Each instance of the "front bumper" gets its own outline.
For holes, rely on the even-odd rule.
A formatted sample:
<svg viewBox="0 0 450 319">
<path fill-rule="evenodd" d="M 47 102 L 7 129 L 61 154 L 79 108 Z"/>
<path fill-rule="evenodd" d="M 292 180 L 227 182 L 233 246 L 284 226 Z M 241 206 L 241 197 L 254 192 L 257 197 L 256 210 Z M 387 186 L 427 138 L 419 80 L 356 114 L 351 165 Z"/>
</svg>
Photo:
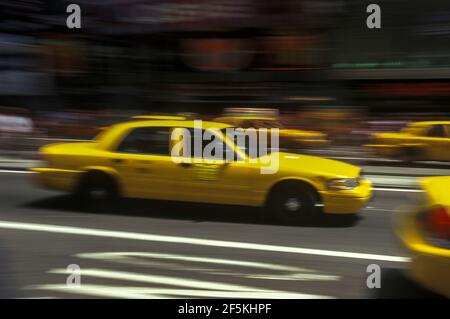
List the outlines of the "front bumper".
<svg viewBox="0 0 450 319">
<path fill-rule="evenodd" d="M 396 213 L 395 222 L 395 229 L 398 236 L 403 243 L 410 252 L 412 256 L 409 272 L 409 276 L 418 283 L 437 293 L 450 298 L 450 250 L 432 245 L 426 241 L 421 232 L 416 217 L 418 209 L 412 208 L 408 211 L 404 210 L 400 212 Z"/>
<path fill-rule="evenodd" d="M 335 214 L 354 214 L 360 211 L 372 197 L 372 186 L 371 182 L 366 180 L 362 180 L 359 186 L 351 190 L 330 190 L 322 191 L 321 195 L 324 207 L 323 209 L 324 213 Z"/>
</svg>

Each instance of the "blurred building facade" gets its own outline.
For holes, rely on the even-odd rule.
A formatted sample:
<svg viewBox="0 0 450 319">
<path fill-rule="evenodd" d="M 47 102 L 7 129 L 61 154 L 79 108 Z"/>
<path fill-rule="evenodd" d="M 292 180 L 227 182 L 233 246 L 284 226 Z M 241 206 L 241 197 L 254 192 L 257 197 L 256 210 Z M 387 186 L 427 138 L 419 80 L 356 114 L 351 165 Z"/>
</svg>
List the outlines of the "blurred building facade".
<svg viewBox="0 0 450 319">
<path fill-rule="evenodd" d="M 0 87 L 1 104 L 38 110 L 83 109 L 136 109 L 154 111 L 190 111 L 216 113 L 229 106 L 277 107 L 288 110 L 296 110 L 313 106 L 343 106 L 366 107 L 372 110 L 391 111 L 394 107 L 401 111 L 412 108 L 420 112 L 425 107 L 446 111 L 450 101 L 450 47 L 448 39 L 450 32 L 450 5 L 444 0 L 429 1 L 425 8 L 422 1 L 377 1 L 382 9 L 382 29 L 366 28 L 366 6 L 371 2 L 355 0 L 283 0 L 279 1 L 261 0 L 70 0 L 4 0 L 0 5 L 0 75 L 4 80 Z M 74 1 L 82 8 L 82 28 L 69 30 L 66 26 L 66 6 Z"/>
</svg>

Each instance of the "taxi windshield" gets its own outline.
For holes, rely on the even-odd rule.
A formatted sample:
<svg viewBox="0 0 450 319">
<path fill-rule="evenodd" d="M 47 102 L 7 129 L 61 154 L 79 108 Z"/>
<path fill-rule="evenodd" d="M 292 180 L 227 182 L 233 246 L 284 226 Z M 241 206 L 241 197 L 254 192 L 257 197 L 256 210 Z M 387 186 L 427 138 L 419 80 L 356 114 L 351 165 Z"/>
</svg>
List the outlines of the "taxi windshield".
<svg viewBox="0 0 450 319">
<path fill-rule="evenodd" d="M 421 135 L 419 134 L 423 131 L 423 127 L 419 126 L 407 125 L 405 127 L 401 129 L 401 133 L 403 133 L 413 135 Z"/>
<path fill-rule="evenodd" d="M 228 128 L 221 130 L 222 134 L 230 141 L 240 150 L 244 152 L 250 158 L 255 158 L 266 155 L 271 153 L 272 149 L 270 145 L 270 134 L 267 134 L 266 143 L 262 143 L 259 138 L 257 131 L 254 131 L 255 140 L 251 141 L 251 133 L 243 130 L 239 128 Z M 230 151 L 229 149 L 225 151 Z M 261 148 L 264 147 L 264 149 Z"/>
</svg>

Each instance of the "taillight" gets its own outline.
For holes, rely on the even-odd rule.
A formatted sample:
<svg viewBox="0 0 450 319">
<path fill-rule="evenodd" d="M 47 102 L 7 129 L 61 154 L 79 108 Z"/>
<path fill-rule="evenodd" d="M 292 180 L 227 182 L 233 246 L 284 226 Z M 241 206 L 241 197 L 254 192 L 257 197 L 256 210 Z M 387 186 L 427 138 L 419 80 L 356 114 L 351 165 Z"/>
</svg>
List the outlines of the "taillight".
<svg viewBox="0 0 450 319">
<path fill-rule="evenodd" d="M 439 240 L 443 240 L 448 242 L 447 245 L 450 241 L 450 213 L 448 209 L 442 206 L 435 206 L 425 214 L 425 227 L 428 237 L 429 235 L 432 239 Z"/>
</svg>

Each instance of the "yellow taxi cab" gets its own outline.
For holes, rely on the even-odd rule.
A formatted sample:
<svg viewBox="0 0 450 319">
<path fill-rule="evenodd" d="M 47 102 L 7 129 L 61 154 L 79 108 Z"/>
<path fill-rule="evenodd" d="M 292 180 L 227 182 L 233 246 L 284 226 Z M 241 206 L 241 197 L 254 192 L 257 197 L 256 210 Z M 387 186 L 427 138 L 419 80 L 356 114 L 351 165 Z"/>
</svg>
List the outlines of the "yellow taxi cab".
<svg viewBox="0 0 450 319">
<path fill-rule="evenodd" d="M 248 128 L 260 129 L 264 128 L 268 129 L 275 128 L 279 128 L 280 142 L 280 147 L 289 149 L 294 148 L 317 147 L 323 146 L 328 144 L 327 135 L 320 132 L 286 128 L 282 123 L 275 118 L 271 117 L 249 116 L 224 116 L 213 119 L 213 121 L 232 125 L 236 127 L 247 129 Z"/>
<path fill-rule="evenodd" d="M 376 133 L 371 135 L 371 144 L 364 145 L 376 154 L 382 156 L 394 157 L 405 160 L 423 160 L 446 161 L 450 161 L 450 121 L 424 121 L 422 122 L 413 122 L 406 125 L 400 132 L 384 133 Z"/>
<path fill-rule="evenodd" d="M 421 203 L 415 207 L 405 207 L 398 212 L 395 221 L 396 232 L 403 243 L 408 248 L 412 255 L 412 259 L 409 271 L 410 277 L 422 285 L 435 292 L 450 298 L 450 190 L 450 176 L 444 176 L 442 177 L 430 177 L 422 180 L 422 186 L 424 190 L 424 197 Z"/>
<path fill-rule="evenodd" d="M 356 214 L 371 197 L 371 183 L 363 178 L 359 167 L 338 161 L 312 156 L 284 153 L 277 150 L 253 158 L 251 153 L 240 147 L 224 132 L 231 125 L 211 122 L 202 122 L 201 133 L 211 132 L 224 146 L 220 151 L 226 153 L 226 159 L 210 161 L 203 159 L 196 159 L 190 162 L 175 162 L 172 151 L 174 130 L 180 129 L 195 130 L 195 121 L 158 121 L 133 121 L 113 125 L 103 132 L 94 140 L 90 142 L 51 144 L 40 149 L 40 156 L 45 166 L 32 169 L 36 174 L 31 175 L 40 187 L 79 194 L 89 202 L 90 200 L 107 202 L 118 197 L 137 198 L 266 207 L 264 211 L 281 220 L 294 222 L 314 218 L 324 213 L 337 214 Z M 268 163 L 277 163 L 277 169 L 269 174 L 262 174 L 262 169 Z M 201 149 L 209 146 L 202 144 Z"/>
</svg>

